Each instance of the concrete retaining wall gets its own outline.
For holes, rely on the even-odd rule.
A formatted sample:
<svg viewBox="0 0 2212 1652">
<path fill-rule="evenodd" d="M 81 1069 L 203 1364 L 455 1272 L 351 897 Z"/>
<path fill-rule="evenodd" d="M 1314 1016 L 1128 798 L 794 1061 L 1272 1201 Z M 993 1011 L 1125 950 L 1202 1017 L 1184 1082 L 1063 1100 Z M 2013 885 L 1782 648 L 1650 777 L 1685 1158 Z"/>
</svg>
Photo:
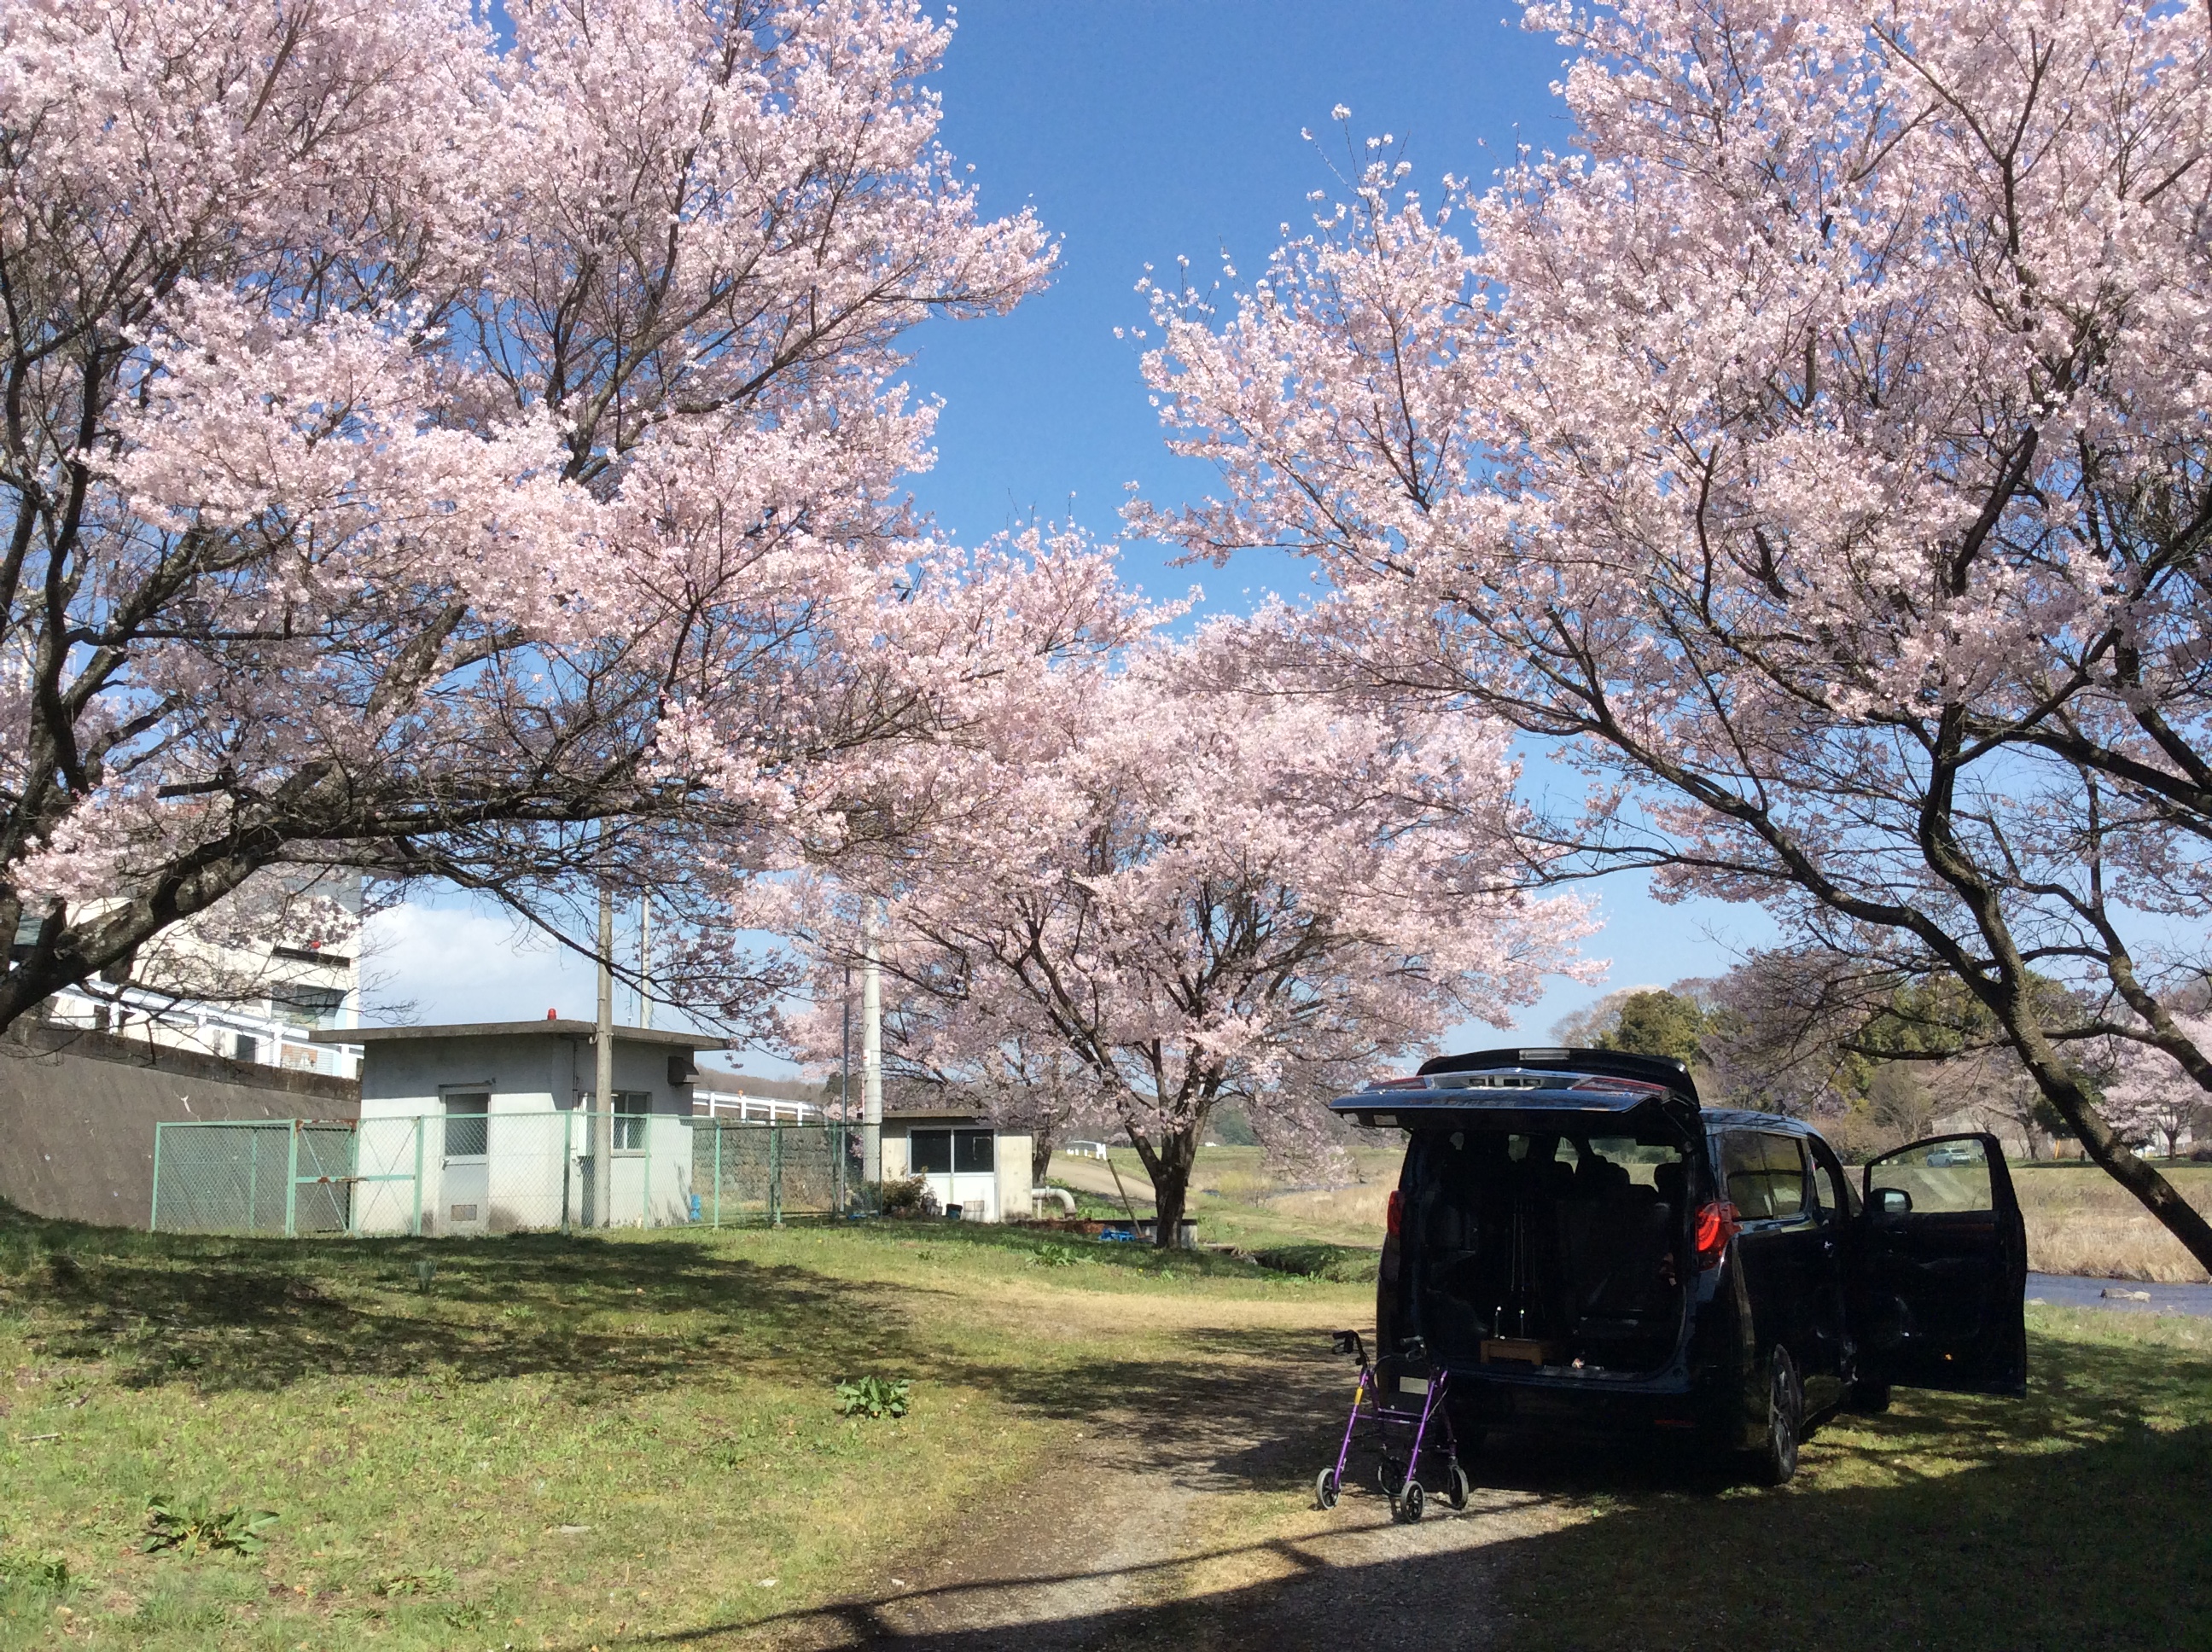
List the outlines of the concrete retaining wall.
<svg viewBox="0 0 2212 1652">
<path fill-rule="evenodd" d="M 258 1118 L 355 1119 L 359 1115 L 359 1087 L 355 1082 L 155 1047 L 124 1036 L 74 1029 L 19 1025 L 0 1038 L 0 1198 L 37 1215 L 144 1229 L 149 1215 L 155 1123 L 191 1120 Z"/>
</svg>

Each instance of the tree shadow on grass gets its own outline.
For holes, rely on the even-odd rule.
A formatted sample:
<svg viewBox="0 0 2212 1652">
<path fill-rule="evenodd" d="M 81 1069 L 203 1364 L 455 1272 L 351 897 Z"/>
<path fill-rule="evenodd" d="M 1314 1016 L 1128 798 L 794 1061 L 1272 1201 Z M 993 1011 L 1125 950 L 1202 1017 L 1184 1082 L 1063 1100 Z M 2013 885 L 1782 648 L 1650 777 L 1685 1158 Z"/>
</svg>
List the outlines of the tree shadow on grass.
<svg viewBox="0 0 2212 1652">
<path fill-rule="evenodd" d="M 1205 1594 L 1049 1618 L 1024 1611 L 1023 1592 L 1070 1580 L 1030 1577 L 857 1600 L 764 1625 L 709 1624 L 604 1644 L 637 1647 L 898 1643 L 931 1652 L 1171 1648 L 1185 1652 L 1253 1647 L 1574 1649 L 1789 1648 L 1791 1652 L 1865 1652 L 1871 1647 L 1983 1649 L 2178 1649 L 2212 1645 L 2212 1513 L 2202 1491 L 2212 1468 L 2212 1428 L 2200 1426 L 2007 1456 L 1953 1473 L 1875 1485 L 1806 1486 L 1719 1497 L 1651 1492 L 1635 1475 L 1561 1527 L 1530 1534 L 1510 1515 L 1443 1516 L 1412 1533 L 1365 1520 L 1320 1536 L 1222 1547 L 1205 1558 L 1275 1572 L 1268 1581 Z M 1072 1573 L 1072 1577 L 1158 1596 L 1166 1567 Z"/>
<path fill-rule="evenodd" d="M 1420 1528 L 1392 1527 L 1379 1497 L 1349 1494 L 1322 1535 L 1223 1547 L 1144 1567 L 961 1584 L 893 1600 L 860 1600 L 770 1625 L 703 1625 L 632 1644 L 852 1644 L 883 1640 L 944 1649 L 1332 1647 L 1843 1648 L 2179 1648 L 2212 1644 L 2212 1363 L 2154 1345 L 2101 1345 L 2035 1334 L 2026 1400 L 1905 1393 L 1886 1416 L 1837 1418 L 1812 1440 L 1798 1481 L 1778 1491 L 1728 1484 L 1674 1457 L 1505 1435 L 1479 1460 L 1486 1491 L 1466 1515 L 1436 1515 Z M 1341 1413 L 1308 1409 L 1303 1386 L 1237 1378 L 1215 1383 L 1196 1365 L 1113 1373 L 1143 1424 L 1139 1459 L 1196 1487 L 1275 1486 L 1302 1495 L 1315 1453 L 1332 1454 Z M 1273 1580 L 1177 1600 L 1176 1573 L 1194 1558 L 1243 1558 Z M 1073 1578 L 1148 1599 L 1146 1605 L 1040 1618 L 1033 1599 Z M 1026 1390 L 1022 1401 L 1049 1412 L 1091 1399 L 1081 1381 Z M 1261 1362 L 1296 1357 L 1307 1338 L 1273 1333 L 1246 1344 Z"/>
<path fill-rule="evenodd" d="M 41 1310 L 33 1332 L 51 1358 L 114 1361 L 119 1383 L 143 1388 L 181 1384 L 203 1392 L 280 1389 L 309 1376 L 413 1377 L 434 1370 L 468 1382 L 550 1374 L 610 1395 L 666 1387 L 707 1371 L 788 1368 L 796 1357 L 837 1372 L 913 1357 L 911 1339 L 880 1286 L 831 1278 L 795 1265 L 751 1261 L 709 1240 L 665 1236 L 643 1244 L 552 1233 L 479 1240 L 269 1240 L 145 1234 L 36 1220 L 0 1209 L 0 1287 Z"/>
</svg>

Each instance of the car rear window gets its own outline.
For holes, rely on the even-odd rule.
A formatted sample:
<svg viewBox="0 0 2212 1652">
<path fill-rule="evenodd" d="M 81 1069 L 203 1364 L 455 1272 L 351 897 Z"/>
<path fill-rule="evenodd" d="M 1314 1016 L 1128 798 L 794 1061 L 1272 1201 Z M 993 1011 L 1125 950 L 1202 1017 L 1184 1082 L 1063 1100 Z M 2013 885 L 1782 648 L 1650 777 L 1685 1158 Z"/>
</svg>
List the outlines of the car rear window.
<svg viewBox="0 0 2212 1652">
<path fill-rule="evenodd" d="M 1664 1203 L 1679 1207 L 1684 1197 L 1685 1157 L 1680 1148 L 1669 1143 L 1640 1140 L 1633 1135 L 1582 1136 L 1565 1134 L 1454 1131 L 1431 1139 L 1425 1132 L 1416 1137 L 1412 1162 L 1418 1167 L 1408 1186 L 1424 1185 L 1430 1177 L 1449 1174 L 1468 1157 L 1498 1152 L 1501 1135 L 1504 1157 L 1518 1165 L 1532 1160 L 1557 1166 L 1558 1187 L 1596 1190 L 1612 1187 L 1638 1186 L 1653 1190 Z M 1477 1136 L 1484 1141 L 1469 1145 Z"/>
</svg>

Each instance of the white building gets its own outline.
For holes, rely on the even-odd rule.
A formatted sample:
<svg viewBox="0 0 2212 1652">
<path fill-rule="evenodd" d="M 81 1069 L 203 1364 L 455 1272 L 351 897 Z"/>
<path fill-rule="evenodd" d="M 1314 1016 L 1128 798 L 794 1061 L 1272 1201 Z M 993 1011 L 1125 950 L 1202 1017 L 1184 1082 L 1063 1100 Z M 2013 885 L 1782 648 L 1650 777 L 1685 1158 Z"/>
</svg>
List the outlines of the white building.
<svg viewBox="0 0 2212 1652">
<path fill-rule="evenodd" d="M 1027 1134 L 1000 1132 L 972 1109 L 947 1108 L 901 1113 L 885 1117 L 882 1128 L 882 1175 L 886 1181 L 919 1175 L 947 1212 L 957 1206 L 963 1219 L 996 1222 L 1032 1216 L 1030 1139 Z"/>
<path fill-rule="evenodd" d="M 357 1042 L 313 1036 L 359 1026 L 361 976 L 357 958 L 326 943 L 309 925 L 318 914 L 344 931 L 343 914 L 358 919 L 362 892 L 356 874 L 313 874 L 288 880 L 267 873 L 246 892 L 263 919 L 264 938 L 210 940 L 185 926 L 166 932 L 129 960 L 52 996 L 44 1018 L 51 1024 L 100 1031 L 235 1060 L 344 1078 L 358 1076 L 361 1051 Z M 15 944 L 19 956 L 37 940 L 39 919 L 28 915 L 20 921 Z"/>
<path fill-rule="evenodd" d="M 627 1027 L 615 1029 L 612 1143 L 607 1216 L 594 1209 L 593 1120 L 594 1027 L 591 1022 L 549 1018 L 543 1021 L 313 1032 L 317 1043 L 355 1040 L 363 1050 L 353 1230 L 468 1235 L 575 1225 L 659 1225 L 691 1220 L 694 1055 L 720 1041 L 682 1032 Z"/>
</svg>

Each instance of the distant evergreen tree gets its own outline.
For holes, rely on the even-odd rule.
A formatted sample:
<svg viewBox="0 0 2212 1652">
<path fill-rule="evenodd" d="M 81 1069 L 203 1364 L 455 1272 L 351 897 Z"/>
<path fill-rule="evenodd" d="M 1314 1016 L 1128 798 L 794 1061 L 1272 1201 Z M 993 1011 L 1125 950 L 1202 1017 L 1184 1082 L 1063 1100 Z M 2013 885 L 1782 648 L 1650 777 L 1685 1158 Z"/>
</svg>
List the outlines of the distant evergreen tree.
<svg viewBox="0 0 2212 1652">
<path fill-rule="evenodd" d="M 1667 990 L 1654 989 L 1632 993 L 1623 1000 L 1616 1025 L 1595 1037 L 1597 1048 L 1680 1060 L 1686 1063 L 1703 1060 L 1700 1042 L 1708 1027 L 1708 1012 L 1692 999 Z"/>
</svg>

